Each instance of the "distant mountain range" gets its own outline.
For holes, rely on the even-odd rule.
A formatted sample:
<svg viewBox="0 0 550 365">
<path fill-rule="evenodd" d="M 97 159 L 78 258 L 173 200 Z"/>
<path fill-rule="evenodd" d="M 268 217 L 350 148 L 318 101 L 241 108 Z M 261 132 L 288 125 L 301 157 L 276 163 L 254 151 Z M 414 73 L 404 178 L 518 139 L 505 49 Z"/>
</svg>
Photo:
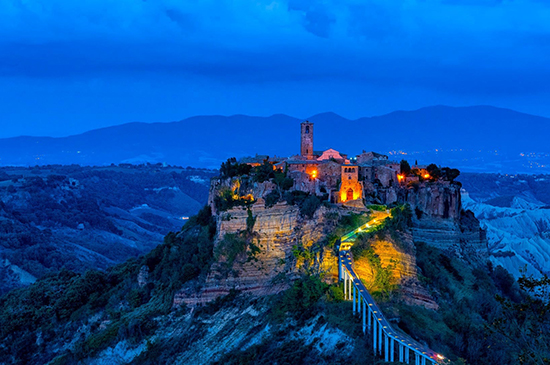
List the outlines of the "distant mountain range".
<svg viewBox="0 0 550 365">
<path fill-rule="evenodd" d="M 384 115 L 350 120 L 333 113 L 318 114 L 306 119 L 315 122 L 315 150 L 333 148 L 353 156 L 366 149 L 389 154 L 398 161 L 403 158 L 421 163 L 434 162 L 458 167 L 466 171 L 521 172 L 548 172 L 550 163 L 550 119 L 489 106 L 456 107 L 434 106 L 412 111 L 397 111 Z M 178 122 L 162 123 L 131 123 L 94 130 L 81 134 L 62 138 L 40 137 L 20 137 L 0 139 L 0 165 L 24 165 L 65 164 L 104 165 L 114 163 L 164 162 L 175 165 L 217 168 L 226 158 L 258 154 L 289 156 L 299 152 L 299 123 L 303 120 L 282 114 L 277 114 L 269 117 L 257 117 L 241 115 L 227 116 L 196 116 Z"/>
</svg>

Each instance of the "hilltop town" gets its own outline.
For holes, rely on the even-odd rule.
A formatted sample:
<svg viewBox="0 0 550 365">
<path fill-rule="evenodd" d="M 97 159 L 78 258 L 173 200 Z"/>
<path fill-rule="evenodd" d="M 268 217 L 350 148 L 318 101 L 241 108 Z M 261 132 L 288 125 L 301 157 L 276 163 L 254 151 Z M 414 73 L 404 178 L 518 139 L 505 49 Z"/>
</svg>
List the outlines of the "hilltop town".
<svg viewBox="0 0 550 365">
<path fill-rule="evenodd" d="M 459 174 L 458 170 L 445 167 L 441 168 L 433 164 L 420 166 L 416 163 L 411 167 L 407 161 L 391 161 L 386 154 L 364 151 L 354 157 L 331 148 L 320 150 L 314 150 L 314 124 L 306 120 L 300 124 L 300 153 L 286 158 L 274 156 L 258 155 L 229 161 L 222 165 L 221 176 L 228 177 L 261 171 L 269 173 L 271 167 L 275 173 L 284 174 L 291 185 L 283 190 L 299 191 L 321 197 L 329 202 L 360 209 L 370 204 L 385 204 L 409 202 L 415 208 L 419 203 L 415 201 L 408 201 L 407 188 L 417 188 L 422 182 L 438 182 L 439 187 L 459 185 L 453 181 Z M 455 201 L 441 208 L 441 217 L 457 217 L 459 213 L 460 197 L 458 193 Z M 254 199 L 264 199 L 271 188 L 267 186 L 254 194 L 236 194 L 235 198 Z M 262 182 L 269 178 L 259 178 L 255 182 Z M 442 202 L 446 199 L 437 199 L 434 203 Z M 231 186 L 232 190 L 237 193 L 236 186 Z M 248 169 L 236 165 L 248 165 Z M 243 188 L 240 181 L 239 190 Z M 449 210 L 455 208 L 454 213 Z"/>
</svg>

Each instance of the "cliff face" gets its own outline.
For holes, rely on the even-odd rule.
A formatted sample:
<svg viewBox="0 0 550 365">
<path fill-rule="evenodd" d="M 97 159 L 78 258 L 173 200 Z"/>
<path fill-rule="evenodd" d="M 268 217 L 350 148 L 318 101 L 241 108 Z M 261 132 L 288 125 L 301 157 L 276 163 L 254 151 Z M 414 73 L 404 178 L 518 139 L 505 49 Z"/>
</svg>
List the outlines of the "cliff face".
<svg viewBox="0 0 550 365">
<path fill-rule="evenodd" d="M 438 305 L 418 280 L 418 271 L 415 253 L 415 247 L 412 239 L 412 235 L 407 233 L 400 233 L 397 241 L 388 235 L 382 238 L 375 238 L 371 244 L 371 247 L 376 255 L 380 258 L 381 266 L 385 268 L 390 268 L 391 278 L 391 282 L 396 285 L 401 296 L 406 303 L 410 304 L 423 306 L 429 309 L 437 309 Z M 368 290 L 381 290 L 377 286 L 375 277 L 376 275 L 375 267 L 369 259 L 365 257 L 361 257 L 354 260 L 354 267 L 359 277 L 366 282 Z"/>
<path fill-rule="evenodd" d="M 396 186 L 387 188 L 375 189 L 367 194 L 374 195 L 384 204 L 388 205 L 396 202 L 402 204 L 408 203 L 417 215 L 425 215 L 430 218 L 439 218 L 455 220 L 459 218 L 462 209 L 460 189 L 458 185 L 452 184 L 448 182 L 425 182 L 406 187 Z"/>
<path fill-rule="evenodd" d="M 221 257 L 212 267 L 205 284 L 199 291 L 184 290 L 176 295 L 174 304 L 178 305 L 182 302 L 192 305 L 210 301 L 221 295 L 227 295 L 231 288 L 256 295 L 274 294 L 287 288 L 288 280 L 298 276 L 300 270 L 307 268 L 315 271 L 324 273 L 327 280 L 336 279 L 338 274 L 337 260 L 331 250 L 322 246 L 317 249 L 314 256 L 307 263 L 303 258 L 297 257 L 292 253 L 294 245 L 308 248 L 324 239 L 337 223 L 339 213 L 335 210 L 330 210 L 324 207 L 318 209 L 312 219 L 306 219 L 300 215 L 299 208 L 281 202 L 270 208 L 266 208 L 261 200 L 251 206 L 251 213 L 255 220 L 251 236 L 254 244 L 260 251 L 252 256 L 250 248 L 239 255 L 230 266 L 226 257 Z M 217 233 L 216 246 L 220 245 L 225 235 L 245 231 L 247 226 L 248 210 L 241 208 L 236 208 L 220 213 L 217 217 Z"/>
<path fill-rule="evenodd" d="M 413 240 L 427 243 L 451 253 L 456 256 L 470 260 L 477 261 L 486 259 L 488 254 L 488 245 L 485 231 L 481 229 L 479 222 L 472 213 L 462 209 L 461 192 L 460 186 L 446 182 L 429 183 L 425 182 L 414 186 L 405 188 L 395 187 L 381 190 L 379 195 L 385 204 L 390 204 L 394 202 L 407 203 L 411 206 L 413 213 Z"/>
<path fill-rule="evenodd" d="M 214 252 L 222 245 L 226 235 L 246 232 L 249 246 L 232 260 L 223 255 L 217 257 L 204 284 L 199 288 L 186 287 L 176 294 L 173 305 L 184 303 L 191 305 L 205 303 L 228 293 L 233 289 L 259 296 L 277 293 L 287 288 L 290 281 L 305 271 L 322 273 L 326 281 L 337 281 L 338 271 L 337 258 L 333 250 L 326 245 L 326 236 L 334 230 L 342 214 L 348 214 L 350 208 L 339 206 L 329 208 L 321 206 L 310 220 L 302 216 L 297 206 L 279 202 L 271 208 L 265 208 L 264 197 L 276 187 L 273 183 L 253 183 L 245 179 L 212 180 L 209 200 L 217 221 L 217 234 Z M 392 281 L 397 284 L 404 300 L 410 303 L 434 309 L 438 306 L 418 281 L 414 241 L 422 241 L 451 252 L 460 257 L 477 260 L 485 257 L 486 243 L 484 232 L 479 227 L 479 223 L 472 214 L 462 212 L 459 186 L 447 183 L 425 183 L 410 188 L 392 187 L 378 193 L 386 205 L 394 202 L 410 204 L 413 212 L 413 227 L 409 233 L 401 233 L 397 241 L 391 237 L 375 240 L 371 246 L 380 259 L 382 267 L 391 267 Z M 239 207 L 222 212 L 215 212 L 215 196 L 225 189 L 237 196 L 253 195 L 256 201 L 249 208 Z M 360 258 L 355 262 L 359 276 L 373 285 L 375 270 L 366 258 Z M 296 255 L 296 247 L 308 250 L 307 256 Z M 249 227 L 251 218 L 255 219 L 253 227 Z M 253 250 L 253 246 L 258 247 L 258 253 Z"/>
</svg>

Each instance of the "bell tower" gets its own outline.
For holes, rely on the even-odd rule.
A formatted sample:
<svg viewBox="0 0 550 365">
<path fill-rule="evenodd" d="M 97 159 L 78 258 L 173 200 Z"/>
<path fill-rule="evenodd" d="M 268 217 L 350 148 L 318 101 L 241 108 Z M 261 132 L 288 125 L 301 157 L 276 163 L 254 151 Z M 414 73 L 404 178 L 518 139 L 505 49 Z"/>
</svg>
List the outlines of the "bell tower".
<svg viewBox="0 0 550 365">
<path fill-rule="evenodd" d="M 301 123 L 301 156 L 309 160 L 313 160 L 313 123 L 306 121 Z"/>
</svg>

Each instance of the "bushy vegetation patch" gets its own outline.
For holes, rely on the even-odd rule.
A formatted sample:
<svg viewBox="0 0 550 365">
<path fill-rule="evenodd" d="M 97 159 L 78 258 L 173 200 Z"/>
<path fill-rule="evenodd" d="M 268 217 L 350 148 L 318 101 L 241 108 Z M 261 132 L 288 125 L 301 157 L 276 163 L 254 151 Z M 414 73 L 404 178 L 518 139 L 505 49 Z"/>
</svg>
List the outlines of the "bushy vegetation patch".
<svg viewBox="0 0 550 365">
<path fill-rule="evenodd" d="M 251 172 L 252 168 L 251 166 L 247 164 L 239 163 L 235 157 L 233 157 L 222 163 L 220 169 L 220 176 L 223 178 L 230 178 L 242 176 L 247 175 Z"/>
<path fill-rule="evenodd" d="M 300 214 L 304 217 L 311 219 L 317 210 L 321 205 L 323 198 L 301 191 L 286 192 L 282 198 L 290 205 L 297 205 L 300 210 Z M 328 198 L 328 196 L 324 199 Z"/>
<path fill-rule="evenodd" d="M 27 288 L 15 290 L 0 298 L 0 343 L 12 345 L 0 349 L 4 358 L 15 365 L 30 362 L 29 356 L 41 356 L 33 359 L 32 363 L 47 363 L 52 356 L 47 347 L 49 340 L 66 336 L 69 343 L 72 339 L 74 331 L 94 313 L 101 313 L 108 326 L 104 330 L 95 325 L 90 326 L 91 335 L 77 342 L 73 351 L 59 355 L 58 362 L 76 362 L 101 350 L 118 340 L 124 339 L 137 343 L 151 334 L 156 329 L 154 317 L 170 312 L 174 292 L 186 282 L 207 271 L 213 259 L 213 237 L 215 233 L 215 223 L 209 207 L 205 207 L 198 215 L 189 220 L 180 233 L 171 233 L 166 236 L 164 244 L 160 245 L 147 255 L 116 266 L 106 271 L 89 271 L 84 274 L 78 274 L 64 270 L 57 274 L 45 277 Z M 140 288 L 137 282 L 137 274 L 144 266 L 148 272 L 148 283 Z M 39 346 L 36 340 L 40 332 L 44 341 Z"/>
<path fill-rule="evenodd" d="M 231 267 L 239 254 L 245 253 L 248 246 L 247 238 L 244 235 L 236 233 L 226 233 L 222 241 L 219 242 L 216 248 L 215 253 L 216 260 L 217 259 L 224 257 L 228 266 Z"/>
<path fill-rule="evenodd" d="M 420 269 L 419 278 L 428 288 L 441 307 L 436 311 L 410 306 L 401 303 L 397 305 L 401 318 L 400 327 L 415 338 L 426 341 L 434 350 L 442 352 L 458 363 L 464 359 L 467 363 L 500 364 L 544 364 L 548 354 L 550 316 L 548 310 L 549 306 L 535 296 L 529 295 L 529 286 L 539 292 L 541 288 L 549 288 L 549 283 L 538 282 L 531 278 L 520 279 L 518 284 L 511 275 L 500 266 L 495 268 L 491 264 L 476 266 L 447 255 L 440 250 L 422 243 L 416 243 L 417 263 Z"/>
<path fill-rule="evenodd" d="M 217 210 L 221 212 L 226 211 L 235 207 L 248 207 L 254 203 L 253 197 L 251 195 L 241 196 L 237 193 L 228 188 L 224 188 L 219 191 L 219 194 L 214 197 L 214 203 Z"/>
<path fill-rule="evenodd" d="M 321 297 L 327 293 L 328 289 L 328 285 L 322 282 L 318 277 L 312 276 L 305 276 L 303 279 L 295 281 L 292 287 L 283 293 L 275 303 L 272 310 L 272 314 L 275 319 L 280 320 L 284 319 L 287 315 L 297 319 L 305 320 L 317 314 L 317 303 Z"/>
<path fill-rule="evenodd" d="M 384 205 L 370 204 L 372 205 L 368 205 L 367 208 L 374 211 L 386 211 L 387 207 Z"/>
<path fill-rule="evenodd" d="M 265 206 L 266 208 L 270 208 L 274 206 L 280 199 L 280 194 L 278 191 L 274 190 L 273 190 L 265 196 Z"/>
</svg>

